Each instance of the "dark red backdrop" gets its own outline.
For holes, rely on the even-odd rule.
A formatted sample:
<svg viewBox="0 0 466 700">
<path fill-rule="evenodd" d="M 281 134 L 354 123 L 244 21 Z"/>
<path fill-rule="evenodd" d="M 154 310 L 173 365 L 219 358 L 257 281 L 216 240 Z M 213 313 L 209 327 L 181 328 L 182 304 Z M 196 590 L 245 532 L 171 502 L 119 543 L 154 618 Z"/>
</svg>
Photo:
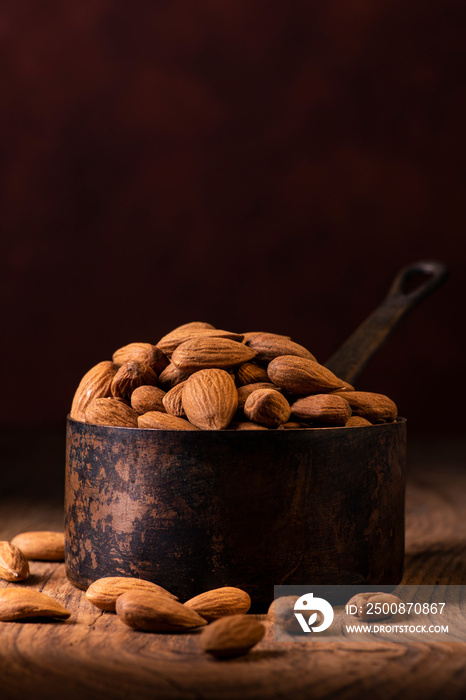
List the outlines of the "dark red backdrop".
<svg viewBox="0 0 466 700">
<path fill-rule="evenodd" d="M 465 8 L 462 0 L 413 1 L 389 0 L 265 2 L 199 0 L 160 2 L 17 0 L 2 12 L 1 159 L 2 272 L 0 279 L 4 339 L 1 420 L 8 424 L 61 425 L 81 374 L 121 345 L 134 340 L 155 341 L 172 327 L 188 320 L 207 320 L 230 330 L 273 330 L 290 334 L 323 361 L 383 297 L 398 268 L 418 258 L 440 258 L 451 266 L 450 281 L 411 316 L 362 377 L 359 387 L 389 393 L 409 419 L 412 433 L 463 432 L 463 354 L 459 339 L 463 323 L 466 216 L 464 182 L 466 103 L 465 58 Z"/>
</svg>

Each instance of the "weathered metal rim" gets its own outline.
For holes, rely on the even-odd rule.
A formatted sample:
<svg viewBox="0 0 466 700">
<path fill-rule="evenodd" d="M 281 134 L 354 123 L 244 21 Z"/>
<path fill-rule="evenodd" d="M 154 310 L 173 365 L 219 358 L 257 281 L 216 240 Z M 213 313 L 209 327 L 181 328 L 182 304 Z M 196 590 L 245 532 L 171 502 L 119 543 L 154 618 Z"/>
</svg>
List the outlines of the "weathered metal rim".
<svg viewBox="0 0 466 700">
<path fill-rule="evenodd" d="M 220 434 L 224 433 L 233 434 L 251 433 L 264 434 L 264 431 L 244 430 L 233 430 L 225 429 L 220 431 L 216 430 L 209 430 L 185 431 L 151 428 L 135 428 L 120 426 L 110 426 L 99 424 L 94 424 L 76 420 L 71 418 L 68 413 L 67 419 L 70 424 L 86 426 L 110 431 L 140 434 L 166 433 L 200 434 Z M 277 434 L 288 434 L 292 433 L 309 434 L 308 431 L 312 431 L 313 435 L 316 431 L 333 431 L 340 432 L 344 430 L 359 431 L 367 431 L 376 429 L 387 429 L 392 425 L 407 424 L 407 419 L 399 416 L 393 422 L 387 423 L 380 423 L 367 426 L 339 426 L 283 430 L 268 430 L 268 435 Z"/>
</svg>

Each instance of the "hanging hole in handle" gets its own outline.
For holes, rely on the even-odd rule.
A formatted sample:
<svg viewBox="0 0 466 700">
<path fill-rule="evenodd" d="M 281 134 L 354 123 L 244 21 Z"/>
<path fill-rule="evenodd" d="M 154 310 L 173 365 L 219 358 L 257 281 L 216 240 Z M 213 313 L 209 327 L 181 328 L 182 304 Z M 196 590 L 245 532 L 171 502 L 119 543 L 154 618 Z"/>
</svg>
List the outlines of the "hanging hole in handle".
<svg viewBox="0 0 466 700">
<path fill-rule="evenodd" d="M 417 269 L 413 269 L 408 271 L 403 280 L 399 291 L 405 295 L 408 295 L 417 290 L 422 286 L 432 280 L 434 273 L 431 269 L 430 271 Z"/>
<path fill-rule="evenodd" d="M 438 261 L 420 261 L 402 269 L 395 279 L 389 291 L 389 296 L 397 296 L 413 300 L 420 300 L 441 285 L 448 275 L 448 270 L 445 264 Z"/>
</svg>

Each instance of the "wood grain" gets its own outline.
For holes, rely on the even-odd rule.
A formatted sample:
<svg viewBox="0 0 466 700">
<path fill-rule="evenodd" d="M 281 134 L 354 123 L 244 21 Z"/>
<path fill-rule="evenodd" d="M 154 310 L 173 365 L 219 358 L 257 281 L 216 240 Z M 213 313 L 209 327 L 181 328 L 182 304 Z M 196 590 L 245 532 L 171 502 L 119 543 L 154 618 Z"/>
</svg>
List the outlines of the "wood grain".
<svg viewBox="0 0 466 700">
<path fill-rule="evenodd" d="M 464 697 L 466 688 L 466 644 L 442 643 L 360 643 L 336 645 L 318 641 L 310 647 L 305 643 L 274 643 L 271 623 L 266 622 L 267 632 L 263 641 L 245 657 L 224 662 L 214 661 L 198 649 L 198 632 L 175 635 L 142 633 L 126 628 L 113 613 L 103 613 L 88 603 L 83 592 L 73 587 L 65 578 L 63 564 L 31 562 L 32 579 L 21 584 L 0 584 L 29 586 L 53 596 L 73 613 L 69 621 L 44 623 L 0 623 L 0 698 L 4 699 L 29 697 L 40 700 L 54 698 L 128 699 L 169 698 L 219 700 L 277 698 L 309 699 L 396 698 L 459 699 Z M 404 583 L 466 583 L 466 473 L 461 463 L 421 468 L 410 476 L 407 498 L 407 544 Z M 61 505 L 9 501 L 0 506 L 0 539 L 8 539 L 22 530 L 61 528 L 62 519 Z"/>
</svg>

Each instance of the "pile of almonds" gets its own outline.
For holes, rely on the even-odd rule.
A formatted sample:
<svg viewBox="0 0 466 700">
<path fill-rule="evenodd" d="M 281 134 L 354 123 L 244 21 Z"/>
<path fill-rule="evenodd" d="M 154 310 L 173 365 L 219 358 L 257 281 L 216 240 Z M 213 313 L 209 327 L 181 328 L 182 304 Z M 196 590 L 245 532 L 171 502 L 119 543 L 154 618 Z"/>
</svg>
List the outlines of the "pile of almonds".
<svg viewBox="0 0 466 700">
<path fill-rule="evenodd" d="M 157 584 L 138 578 L 115 576 L 98 579 L 93 582 L 86 591 L 86 598 L 93 605 L 103 611 L 116 612 L 122 622 L 133 629 L 162 633 L 188 631 L 205 627 L 199 639 L 200 649 L 217 658 L 228 658 L 247 653 L 265 635 L 265 627 L 253 616 L 247 614 L 251 605 L 250 595 L 239 588 L 226 586 L 200 594 L 181 604 L 178 598 Z M 62 561 L 64 557 L 64 533 L 44 531 L 22 533 L 9 542 L 0 540 L 0 578 L 13 583 L 25 581 L 29 578 L 29 560 Z M 40 618 L 67 619 L 72 614 L 52 597 L 31 588 L 11 586 L 0 590 L 0 622 L 7 622 Z"/>
<path fill-rule="evenodd" d="M 310 351 L 283 335 L 261 332 L 235 333 L 217 329 L 205 322 L 191 322 L 178 327 L 160 339 L 157 344 L 132 343 L 115 351 L 111 361 L 104 361 L 91 368 L 82 379 L 73 399 L 70 415 L 73 420 L 102 425 L 173 430 L 224 430 L 306 429 L 320 427 L 354 427 L 394 421 L 397 416 L 397 406 L 386 395 L 356 390 L 317 361 Z"/>
</svg>

